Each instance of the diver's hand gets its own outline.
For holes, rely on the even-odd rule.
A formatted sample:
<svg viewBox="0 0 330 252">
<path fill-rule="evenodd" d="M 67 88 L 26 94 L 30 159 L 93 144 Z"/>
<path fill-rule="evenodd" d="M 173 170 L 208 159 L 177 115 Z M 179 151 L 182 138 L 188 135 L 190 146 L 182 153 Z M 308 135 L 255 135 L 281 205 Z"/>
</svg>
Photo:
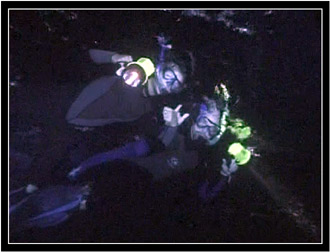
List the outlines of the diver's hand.
<svg viewBox="0 0 330 252">
<path fill-rule="evenodd" d="M 69 180 L 74 181 L 77 179 L 81 171 L 81 166 L 80 166 L 76 168 L 70 171 L 70 172 L 67 176 Z"/>
<path fill-rule="evenodd" d="M 226 176 L 224 177 L 228 177 L 228 183 L 229 183 L 231 179 L 231 175 L 237 171 L 238 167 L 236 163 L 235 159 L 232 159 L 229 167 L 228 168 L 227 161 L 226 159 L 222 159 L 222 166 L 221 175 Z"/>
<path fill-rule="evenodd" d="M 173 48 L 172 47 L 172 45 L 170 43 L 170 38 L 166 38 L 163 34 L 159 34 L 161 35 L 156 36 L 158 43 L 161 47 L 165 47 L 169 49 Z"/>
<path fill-rule="evenodd" d="M 122 76 L 123 71 L 124 73 L 125 67 L 125 63 L 123 62 L 119 62 L 120 66 L 120 68 L 116 71 L 116 75 L 118 76 Z"/>
<path fill-rule="evenodd" d="M 177 127 L 177 126 L 182 124 L 185 119 L 189 117 L 190 114 L 187 113 L 182 116 L 181 116 L 179 111 L 182 106 L 180 103 L 174 110 L 172 108 L 168 107 L 164 107 L 163 112 L 163 117 L 165 121 L 165 125 L 172 127 Z"/>
</svg>

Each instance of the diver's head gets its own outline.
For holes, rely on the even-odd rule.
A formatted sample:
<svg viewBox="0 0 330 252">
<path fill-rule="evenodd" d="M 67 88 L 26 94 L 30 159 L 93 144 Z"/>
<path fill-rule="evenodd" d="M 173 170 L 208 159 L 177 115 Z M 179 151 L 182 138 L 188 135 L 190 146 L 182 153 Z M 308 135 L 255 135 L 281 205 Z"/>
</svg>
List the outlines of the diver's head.
<svg viewBox="0 0 330 252">
<path fill-rule="evenodd" d="M 144 95 L 147 96 L 165 95 L 170 94 L 179 93 L 186 87 L 184 82 L 185 76 L 181 71 L 180 67 L 172 62 L 170 63 L 164 63 L 161 67 L 157 67 L 155 77 L 149 80 L 147 85 L 144 90 Z"/>
<path fill-rule="evenodd" d="M 203 98 L 204 102 L 200 106 L 199 113 L 194 123 L 191 127 L 191 138 L 194 140 L 201 138 L 205 140 L 207 145 L 213 145 L 217 143 L 227 128 L 227 123 L 229 115 L 228 103 L 230 96 L 225 84 L 221 83 L 220 85 L 216 85 L 214 91 L 214 97 L 215 98 L 211 99 L 205 96 Z"/>
<path fill-rule="evenodd" d="M 131 86 L 136 87 L 140 85 L 144 85 L 147 82 L 149 77 L 154 73 L 155 69 L 154 65 L 150 59 L 146 58 L 141 58 L 135 62 L 132 62 L 127 65 L 122 74 L 122 77 L 125 83 L 126 84 Z"/>
<path fill-rule="evenodd" d="M 216 101 L 216 100 L 204 97 L 204 102 L 200 106 L 199 114 L 196 119 L 194 123 L 191 127 L 191 136 L 192 140 L 196 140 L 200 138 L 205 140 L 207 145 L 213 145 L 218 142 L 221 136 L 221 127 L 219 126 L 220 120 L 220 108 Z"/>
<path fill-rule="evenodd" d="M 145 96 L 151 96 L 172 94 L 179 93 L 187 87 L 186 83 L 188 79 L 192 73 L 192 69 L 191 65 L 192 63 L 192 59 L 188 53 L 174 56 L 171 51 L 171 56 L 167 57 L 166 61 L 158 64 L 156 69 L 155 78 L 150 79 L 147 85 L 143 91 Z"/>
</svg>

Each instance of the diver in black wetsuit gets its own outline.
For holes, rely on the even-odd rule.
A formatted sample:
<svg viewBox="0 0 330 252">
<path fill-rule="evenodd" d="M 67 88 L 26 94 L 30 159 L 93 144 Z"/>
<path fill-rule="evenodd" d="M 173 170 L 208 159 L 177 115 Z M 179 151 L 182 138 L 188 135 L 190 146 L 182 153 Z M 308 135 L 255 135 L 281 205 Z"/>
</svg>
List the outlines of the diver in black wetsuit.
<svg viewBox="0 0 330 252">
<path fill-rule="evenodd" d="M 95 64 L 119 63 L 121 67 L 116 72 L 116 76 L 104 76 L 90 83 L 81 93 L 71 106 L 66 115 L 67 122 L 78 127 L 91 127 L 107 125 L 117 122 L 130 122 L 153 110 L 153 105 L 148 97 L 179 93 L 187 87 L 187 82 L 193 71 L 193 57 L 191 53 L 176 53 L 171 50 L 172 46 L 167 38 L 162 35 L 157 36 L 158 42 L 161 47 L 160 55 L 155 65 L 151 58 L 143 57 L 136 61 L 129 55 L 124 55 L 114 52 L 95 49 L 90 49 L 89 54 Z"/>
<path fill-rule="evenodd" d="M 205 147 L 214 145 L 219 141 L 226 129 L 230 129 L 235 135 L 235 130 L 242 133 L 242 126 L 235 128 L 234 124 L 229 125 L 229 114 L 228 103 L 229 95 L 225 85 L 221 84 L 220 86 L 216 86 L 216 97 L 213 98 L 203 97 L 203 101 L 199 104 L 193 104 L 191 112 L 181 115 L 180 110 L 182 106 L 181 104 L 174 109 L 165 106 L 162 114 L 165 125 L 161 127 L 159 137 L 150 137 L 150 131 L 146 132 L 146 137 L 140 139 L 134 142 L 129 143 L 124 146 L 93 156 L 84 161 L 76 168 L 70 171 L 68 176 L 71 180 L 75 180 L 89 169 L 102 163 L 120 159 L 132 161 L 151 174 L 155 180 L 162 179 L 189 169 L 194 169 L 199 163 L 199 152 L 206 148 Z M 230 156 L 228 162 L 224 157 L 221 171 L 222 179 L 212 188 L 208 190 L 208 184 L 203 184 L 199 192 L 200 196 L 205 199 L 212 198 L 216 196 L 219 191 L 221 191 L 230 179 L 232 174 L 238 169 L 238 165 L 246 164 L 249 161 L 251 154 L 249 150 L 239 143 L 233 143 L 228 150 Z M 245 138 L 250 134 L 248 130 L 241 139 Z"/>
</svg>

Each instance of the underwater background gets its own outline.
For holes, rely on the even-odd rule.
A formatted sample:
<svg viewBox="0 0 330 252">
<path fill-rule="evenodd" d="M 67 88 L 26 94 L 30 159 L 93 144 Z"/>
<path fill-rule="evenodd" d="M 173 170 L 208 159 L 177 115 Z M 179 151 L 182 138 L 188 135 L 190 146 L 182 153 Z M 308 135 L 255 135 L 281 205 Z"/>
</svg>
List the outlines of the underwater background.
<svg viewBox="0 0 330 252">
<path fill-rule="evenodd" d="M 97 172 L 90 178 L 92 190 L 86 210 L 75 213 L 68 221 L 48 229 L 32 229 L 22 232 L 10 232 L 10 242 L 167 242 L 235 243 L 264 242 L 320 242 L 321 212 L 321 11 L 229 10 L 97 10 L 10 10 L 9 15 L 9 100 L 10 190 L 32 183 L 41 188 L 49 185 L 69 184 L 65 175 L 81 161 L 92 155 L 115 147 L 127 142 L 140 133 L 135 123 L 116 124 L 85 132 L 77 131 L 65 121 L 65 115 L 79 92 L 91 81 L 105 74 L 116 73 L 115 65 L 97 66 L 88 57 L 88 49 L 97 48 L 129 54 L 135 57 L 158 54 L 159 48 L 154 37 L 162 32 L 171 36 L 173 47 L 183 48 L 192 52 L 196 60 L 196 79 L 201 84 L 192 91 L 199 93 L 209 93 L 220 80 L 225 80 L 232 95 L 240 99 L 230 112 L 246 121 L 254 129 L 253 145 L 261 157 L 254 157 L 246 167 L 241 167 L 226 190 L 209 203 L 201 203 L 197 194 L 199 183 L 206 179 L 213 180 L 222 158 L 214 147 L 208 154 L 207 162 L 198 168 L 156 183 L 152 182 L 147 174 L 140 172 L 131 164 L 118 161 L 101 166 L 107 171 Z"/>
</svg>

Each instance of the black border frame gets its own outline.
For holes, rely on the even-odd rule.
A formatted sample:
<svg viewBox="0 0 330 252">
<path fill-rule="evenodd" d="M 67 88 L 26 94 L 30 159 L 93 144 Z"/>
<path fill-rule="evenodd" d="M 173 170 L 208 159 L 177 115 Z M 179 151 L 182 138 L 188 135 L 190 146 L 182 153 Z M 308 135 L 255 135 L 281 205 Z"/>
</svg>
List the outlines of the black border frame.
<svg viewBox="0 0 330 252">
<path fill-rule="evenodd" d="M 110 1 L 105 2 L 101 1 L 76 2 L 72 1 L 7 1 L 1 1 L 2 23 L 2 81 L 3 85 L 1 86 L 2 96 L 2 129 L 3 139 L 7 139 L 8 129 L 8 102 L 7 98 L 8 90 L 8 85 L 3 84 L 9 82 L 7 74 L 9 70 L 7 54 L 8 46 L 8 9 L 11 8 L 108 8 L 141 8 L 148 9 L 161 8 L 159 9 L 180 8 L 237 8 L 304 8 L 319 8 L 323 9 L 323 83 L 329 83 L 329 73 L 325 70 L 329 70 L 329 46 L 329 2 L 327 1 L 306 1 L 302 2 L 290 1 L 270 1 L 264 2 L 254 1 L 212 2 L 208 1 L 198 2 L 179 2 L 161 1 L 157 2 L 141 1 Z M 329 173 L 328 169 L 323 169 L 323 179 L 324 183 L 323 198 L 323 216 L 324 220 L 323 225 L 323 244 L 239 244 L 235 245 L 225 244 L 81 244 L 77 245 L 73 244 L 8 244 L 7 222 L 2 222 L 1 250 L 6 251 L 41 251 L 76 250 L 80 251 L 131 250 L 136 250 L 151 251 L 155 250 L 164 251 L 176 250 L 193 251 L 210 251 L 231 250 L 238 251 L 242 250 L 263 251 L 277 251 L 281 250 L 306 251 L 329 251 L 329 213 L 329 196 L 329 184 L 326 183 L 329 177 Z M 7 177 L 7 169 L 2 169 L 2 199 L 3 205 L 7 205 Z M 329 115 L 329 107 L 329 97 L 324 94 L 329 94 L 328 85 L 323 85 L 323 97 L 323 101 L 328 101 L 328 103 L 323 103 L 324 115 Z M 7 167 L 7 159 L 8 155 L 7 142 L 3 140 L 2 145 L 2 167 Z M 329 119 L 323 116 L 323 122 L 324 136 L 329 127 Z M 2 220 L 7 219 L 8 209 L 2 206 Z M 329 167 L 326 159 L 327 155 L 324 155 L 323 162 L 323 167 Z M 324 147 L 328 147 L 330 142 L 323 142 Z M 325 152 L 323 148 L 323 153 L 329 153 L 329 151 Z"/>
</svg>

